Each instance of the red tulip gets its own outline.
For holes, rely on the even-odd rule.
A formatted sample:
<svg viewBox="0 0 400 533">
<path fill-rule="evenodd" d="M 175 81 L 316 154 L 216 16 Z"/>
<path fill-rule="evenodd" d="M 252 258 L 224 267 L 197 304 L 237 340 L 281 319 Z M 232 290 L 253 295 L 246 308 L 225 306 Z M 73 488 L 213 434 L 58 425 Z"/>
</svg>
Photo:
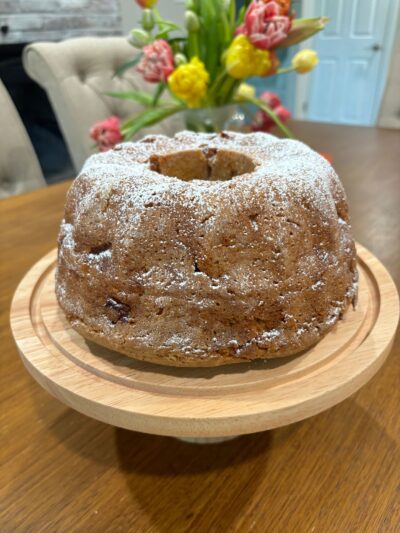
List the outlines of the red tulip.
<svg viewBox="0 0 400 533">
<path fill-rule="evenodd" d="M 246 11 L 244 23 L 236 29 L 236 33 L 244 33 L 249 39 L 254 46 L 263 49 L 269 49 L 278 46 L 287 36 L 291 27 L 291 20 L 289 16 L 281 15 L 282 9 L 279 3 L 274 0 L 253 0 Z"/>
<path fill-rule="evenodd" d="M 113 148 L 117 143 L 122 141 L 123 139 L 120 128 L 121 124 L 120 118 L 116 116 L 111 116 L 104 120 L 96 122 L 92 127 L 90 131 L 90 136 L 96 143 L 98 147 L 101 152 L 107 151 Z"/>
<path fill-rule="evenodd" d="M 143 47 L 143 56 L 137 67 L 137 69 L 143 76 L 146 81 L 153 82 L 165 82 L 175 68 L 173 53 L 169 44 L 165 40 L 161 39 Z"/>
</svg>

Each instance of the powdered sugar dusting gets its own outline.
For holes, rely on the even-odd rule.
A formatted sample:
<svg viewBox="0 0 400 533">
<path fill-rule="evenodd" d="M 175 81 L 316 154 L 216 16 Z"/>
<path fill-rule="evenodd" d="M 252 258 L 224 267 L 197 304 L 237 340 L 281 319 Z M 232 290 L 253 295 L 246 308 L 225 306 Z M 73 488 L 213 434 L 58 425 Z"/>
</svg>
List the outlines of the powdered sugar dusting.
<svg viewBox="0 0 400 533">
<path fill-rule="evenodd" d="M 58 299 L 68 315 L 85 327 L 112 339 L 124 352 L 142 350 L 174 357 L 184 353 L 189 357 L 211 357 L 219 353 L 235 357 L 262 356 L 302 348 L 302 339 L 312 342 L 335 323 L 357 291 L 353 244 L 343 189 L 333 169 L 326 160 L 298 141 L 283 140 L 261 133 L 247 135 L 229 132 L 222 135 L 181 132 L 173 138 L 149 136 L 137 143 L 126 143 L 109 152 L 95 155 L 88 159 L 69 193 L 65 218 L 60 231 L 59 262 L 57 281 Z M 182 180 L 177 177 L 162 175 L 151 168 L 150 157 L 181 151 L 207 149 L 215 152 L 229 150 L 245 154 L 254 162 L 255 170 L 224 181 Z M 340 292 L 342 298 L 330 300 L 330 295 Z"/>
</svg>

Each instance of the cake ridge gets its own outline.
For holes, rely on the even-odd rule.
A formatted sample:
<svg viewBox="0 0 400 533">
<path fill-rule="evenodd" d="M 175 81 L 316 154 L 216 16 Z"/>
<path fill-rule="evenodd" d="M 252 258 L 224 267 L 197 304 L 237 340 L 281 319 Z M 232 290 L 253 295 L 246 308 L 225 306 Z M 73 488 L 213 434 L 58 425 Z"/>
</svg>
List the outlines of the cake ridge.
<svg viewBox="0 0 400 533">
<path fill-rule="evenodd" d="M 60 230 L 56 290 L 59 303 L 73 326 L 85 336 L 133 357 L 168 364 L 187 366 L 224 364 L 258 358 L 279 357 L 296 353 L 315 343 L 336 323 L 357 295 L 357 275 L 355 253 L 345 193 L 336 172 L 324 158 L 299 141 L 278 139 L 263 133 L 245 134 L 226 132 L 219 134 L 197 134 L 185 131 L 172 138 L 154 135 L 144 137 L 140 142 L 120 144 L 112 151 L 90 156 L 70 189 Z M 192 179 L 163 174 L 162 171 L 189 174 Z M 212 180 L 192 178 L 198 172 Z"/>
</svg>

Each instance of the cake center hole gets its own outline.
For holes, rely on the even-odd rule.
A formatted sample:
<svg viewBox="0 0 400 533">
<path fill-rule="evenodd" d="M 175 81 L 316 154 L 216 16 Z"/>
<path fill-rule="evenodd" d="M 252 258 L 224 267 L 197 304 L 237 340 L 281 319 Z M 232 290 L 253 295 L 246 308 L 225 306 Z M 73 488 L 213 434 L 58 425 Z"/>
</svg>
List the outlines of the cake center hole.
<svg viewBox="0 0 400 533">
<path fill-rule="evenodd" d="M 184 181 L 188 181 L 197 179 L 201 180 L 224 181 L 254 171 L 256 166 L 253 160 L 248 155 L 231 150 L 212 148 L 206 148 L 202 149 L 197 149 L 180 151 L 163 154 L 155 154 L 151 156 L 149 161 L 150 169 L 161 174 L 166 176 L 175 177 Z"/>
</svg>

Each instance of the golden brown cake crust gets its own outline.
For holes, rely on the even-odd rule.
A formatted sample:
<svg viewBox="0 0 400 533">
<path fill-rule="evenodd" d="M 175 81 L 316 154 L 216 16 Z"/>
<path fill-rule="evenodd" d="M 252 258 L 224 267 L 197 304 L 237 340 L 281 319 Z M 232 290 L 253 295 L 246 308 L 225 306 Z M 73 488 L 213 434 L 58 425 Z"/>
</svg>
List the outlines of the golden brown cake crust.
<svg viewBox="0 0 400 533">
<path fill-rule="evenodd" d="M 338 320 L 357 294 L 356 256 L 344 190 L 334 170 L 320 155 L 298 141 L 283 140 L 261 133 L 245 135 L 231 132 L 219 134 L 197 134 L 182 131 L 173 138 L 158 136 L 145 137 L 141 142 L 120 144 L 112 151 L 91 156 L 69 191 L 60 231 L 56 291 L 59 303 L 73 327 L 86 337 L 134 358 L 177 366 L 212 366 L 256 359 L 293 355 L 315 344 Z"/>
</svg>

